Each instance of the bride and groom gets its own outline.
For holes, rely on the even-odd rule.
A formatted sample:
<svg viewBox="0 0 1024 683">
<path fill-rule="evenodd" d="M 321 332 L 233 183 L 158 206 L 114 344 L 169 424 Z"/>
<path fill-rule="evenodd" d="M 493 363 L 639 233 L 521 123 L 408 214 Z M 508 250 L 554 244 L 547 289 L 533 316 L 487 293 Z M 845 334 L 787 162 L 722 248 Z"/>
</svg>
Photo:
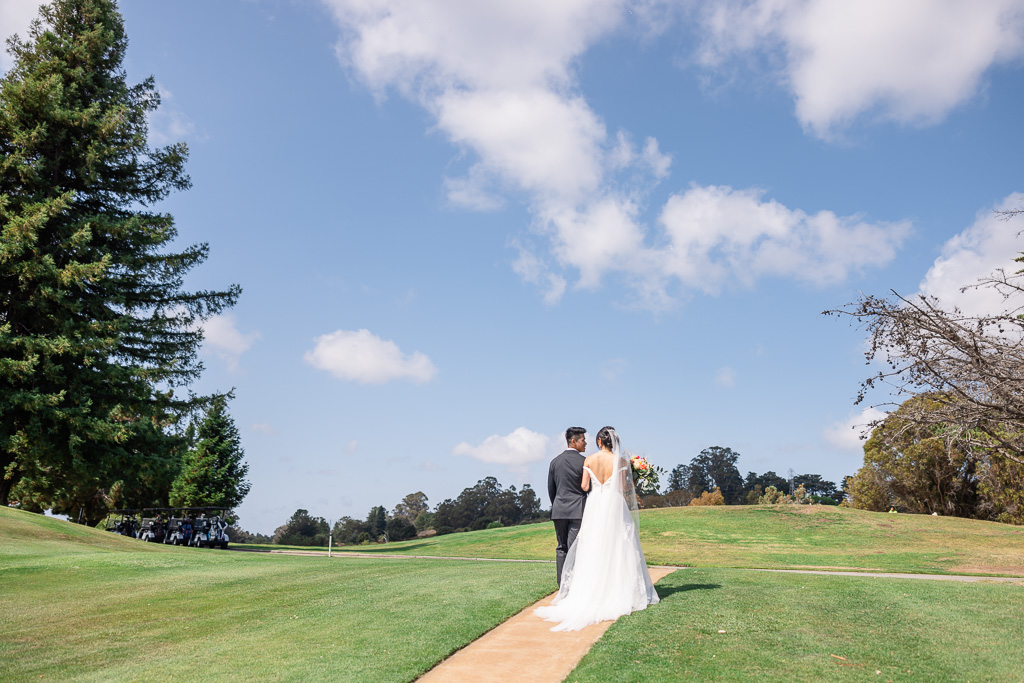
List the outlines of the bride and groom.
<svg viewBox="0 0 1024 683">
<path fill-rule="evenodd" d="M 553 460 L 549 468 L 548 489 L 557 539 L 556 564 L 559 592 L 551 605 L 537 608 L 534 612 L 545 620 L 558 623 L 551 631 L 579 630 L 590 624 L 610 620 L 659 602 L 638 538 L 638 511 L 630 464 L 623 456 L 617 434 L 612 427 L 605 427 L 596 434 L 598 452 L 586 457 L 586 431 L 578 426 L 566 430 L 567 449 Z"/>
</svg>

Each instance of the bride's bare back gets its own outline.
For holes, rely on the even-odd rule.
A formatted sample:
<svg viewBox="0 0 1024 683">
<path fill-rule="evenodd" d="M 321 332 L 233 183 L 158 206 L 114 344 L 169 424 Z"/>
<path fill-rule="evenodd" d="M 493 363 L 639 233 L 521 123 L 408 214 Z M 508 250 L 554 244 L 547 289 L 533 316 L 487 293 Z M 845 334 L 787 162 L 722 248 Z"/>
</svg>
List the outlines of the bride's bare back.
<svg viewBox="0 0 1024 683">
<path fill-rule="evenodd" d="M 598 480 L 597 484 L 602 484 L 608 481 L 615 471 L 616 461 L 616 457 L 611 450 L 603 450 L 586 458 L 584 465 L 592 471 Z M 585 468 L 581 482 L 581 488 L 585 491 L 589 491 L 591 486 L 590 479 L 590 474 Z"/>
</svg>

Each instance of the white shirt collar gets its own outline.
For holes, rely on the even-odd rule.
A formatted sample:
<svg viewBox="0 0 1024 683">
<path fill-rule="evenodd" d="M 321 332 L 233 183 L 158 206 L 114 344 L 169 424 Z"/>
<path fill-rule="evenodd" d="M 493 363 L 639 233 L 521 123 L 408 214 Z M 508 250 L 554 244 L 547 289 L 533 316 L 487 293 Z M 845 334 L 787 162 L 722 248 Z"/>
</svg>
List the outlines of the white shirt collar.
<svg viewBox="0 0 1024 683">
<path fill-rule="evenodd" d="M 574 451 L 578 453 L 578 454 L 582 456 L 583 454 L 578 451 L 577 449 L 570 447 L 568 447 L 567 450 Z"/>
</svg>

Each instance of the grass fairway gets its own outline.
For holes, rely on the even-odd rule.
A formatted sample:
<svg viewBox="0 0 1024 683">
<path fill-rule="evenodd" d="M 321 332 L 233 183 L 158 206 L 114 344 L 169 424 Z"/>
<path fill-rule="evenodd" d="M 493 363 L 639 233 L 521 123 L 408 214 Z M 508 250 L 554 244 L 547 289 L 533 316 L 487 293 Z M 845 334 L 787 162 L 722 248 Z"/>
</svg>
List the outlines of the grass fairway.
<svg viewBox="0 0 1024 683">
<path fill-rule="evenodd" d="M 641 515 L 641 538 L 648 563 L 657 564 L 746 568 L 804 568 L 911 573 L 959 573 L 1024 576 L 1024 527 L 949 517 L 879 513 L 837 507 L 780 505 L 776 506 L 728 506 L 669 508 L 645 511 Z M 549 523 L 448 535 L 385 545 L 345 546 L 339 552 L 373 552 L 421 555 L 503 558 L 553 559 L 555 535 Z"/>
<path fill-rule="evenodd" d="M 407 681 L 555 588 L 551 565 L 404 559 L 333 559 L 179 548 L 145 543 L 31 514 L 0 507 L 0 680 L 310 680 Z M 1010 585 L 759 573 L 726 567 L 808 567 L 943 573 L 968 572 L 1024 576 L 1024 528 L 959 519 L 882 514 L 836 508 L 755 506 L 654 510 L 643 513 L 642 534 L 649 562 L 701 565 L 676 572 L 657 584 L 663 603 L 618 621 L 570 676 L 571 681 L 726 680 L 1021 680 L 1019 644 L 1024 639 L 1024 580 Z M 549 560 L 554 542 L 550 523 L 375 546 L 349 547 L 345 551 Z"/>
<path fill-rule="evenodd" d="M 549 565 L 507 565 L 453 561 L 326 559 L 191 549 L 147 544 L 28 513 L 0 508 L 0 680 L 306 680 L 407 681 L 555 588 Z"/>
<path fill-rule="evenodd" d="M 581 683 L 614 681 L 699 680 L 734 681 L 776 680 L 797 681 L 1020 681 L 1022 674 L 1020 644 L 1024 639 L 1024 584 L 1006 584 L 774 574 L 723 569 L 681 569 L 657 584 L 662 603 L 617 621 L 566 680 Z"/>
</svg>

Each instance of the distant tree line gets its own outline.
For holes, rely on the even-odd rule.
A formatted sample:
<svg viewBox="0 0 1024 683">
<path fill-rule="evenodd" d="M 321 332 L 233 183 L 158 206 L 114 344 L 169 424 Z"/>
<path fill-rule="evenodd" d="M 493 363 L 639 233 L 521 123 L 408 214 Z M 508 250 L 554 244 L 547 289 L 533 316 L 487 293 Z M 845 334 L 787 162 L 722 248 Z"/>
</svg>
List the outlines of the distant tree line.
<svg viewBox="0 0 1024 683">
<path fill-rule="evenodd" d="M 406 495 L 390 512 L 383 506 L 373 506 L 364 520 L 345 516 L 335 522 L 332 529 L 324 517 L 313 517 L 304 509 L 297 510 L 285 524 L 275 530 L 270 542 L 283 545 L 326 546 L 331 532 L 335 544 L 353 544 L 401 541 L 420 535 L 438 535 L 537 522 L 547 519 L 549 513 L 542 511 L 540 499 L 528 484 L 517 490 L 514 485 L 504 489 L 495 477 L 488 477 L 465 489 L 457 498 L 444 500 L 431 511 L 426 494 L 420 491 Z M 249 533 L 239 529 L 239 535 Z"/>
<path fill-rule="evenodd" d="M 679 464 L 671 470 L 664 493 L 642 497 L 644 508 L 675 506 L 727 504 L 731 505 L 788 502 L 800 502 L 836 505 L 843 499 L 843 493 L 835 483 L 825 480 L 818 474 L 795 474 L 787 479 L 771 471 L 760 474 L 749 472 L 743 478 L 736 464 L 740 454 L 727 447 L 713 446 L 703 450 L 687 464 Z"/>
</svg>

